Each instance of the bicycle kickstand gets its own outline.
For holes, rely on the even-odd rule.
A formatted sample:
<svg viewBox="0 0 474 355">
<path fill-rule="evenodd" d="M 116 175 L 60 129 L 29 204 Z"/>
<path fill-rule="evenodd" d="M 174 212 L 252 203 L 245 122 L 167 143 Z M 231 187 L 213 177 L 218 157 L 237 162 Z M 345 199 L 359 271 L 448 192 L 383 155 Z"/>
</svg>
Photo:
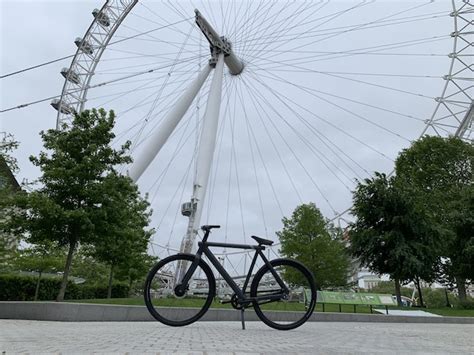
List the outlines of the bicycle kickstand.
<svg viewBox="0 0 474 355">
<path fill-rule="evenodd" d="M 244 311 L 246 309 L 242 308 L 241 311 L 241 317 L 242 329 L 245 330 L 245 326 Z"/>
</svg>

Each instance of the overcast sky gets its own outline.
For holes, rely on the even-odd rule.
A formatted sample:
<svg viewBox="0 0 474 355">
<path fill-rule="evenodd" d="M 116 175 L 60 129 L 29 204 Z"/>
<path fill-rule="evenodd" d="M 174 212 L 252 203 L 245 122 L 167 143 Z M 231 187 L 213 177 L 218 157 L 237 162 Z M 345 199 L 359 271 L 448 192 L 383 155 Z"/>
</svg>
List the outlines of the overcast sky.
<svg viewBox="0 0 474 355">
<path fill-rule="evenodd" d="M 440 95 L 450 61 L 452 23 L 450 2 L 405 1 L 357 2 L 345 1 L 328 3 L 283 1 L 279 2 L 177 2 L 141 1 L 135 7 L 114 36 L 121 39 L 172 23 L 180 23 L 107 48 L 90 85 L 102 83 L 153 68 L 166 68 L 89 91 L 87 107 L 114 109 L 117 114 L 117 146 L 130 138 L 135 145 L 133 155 L 139 155 L 149 135 L 159 124 L 171 106 L 209 58 L 209 46 L 192 20 L 196 6 L 220 34 L 228 36 L 246 67 L 241 76 L 233 77 L 225 70 L 219 129 L 203 221 L 224 226 L 215 239 L 248 243 L 251 233 L 276 239 L 275 232 L 281 228 L 281 216 L 289 216 L 298 204 L 314 201 L 328 219 L 350 207 L 355 180 L 370 176 L 375 171 L 390 172 L 398 152 L 419 136 L 435 107 L 434 98 Z M 1 75 L 33 65 L 75 53 L 74 38 L 83 36 L 92 21 L 91 11 L 102 6 L 102 1 L 9 1 L 1 0 Z M 180 204 L 189 200 L 191 194 L 197 133 L 207 98 L 209 80 L 173 135 L 139 182 L 142 193 L 148 193 L 154 210 L 152 226 L 157 229 L 156 243 L 178 248 L 188 220 L 179 213 Z M 41 150 L 40 131 L 56 127 L 56 112 L 47 102 L 0 114 L 1 130 L 12 133 L 21 144 L 16 154 L 21 168 L 17 179 L 34 180 L 40 174 L 28 160 L 28 155 L 36 155 Z M 2 109 L 60 94 L 64 81 L 58 71 L 70 65 L 71 59 L 0 80 Z"/>
</svg>

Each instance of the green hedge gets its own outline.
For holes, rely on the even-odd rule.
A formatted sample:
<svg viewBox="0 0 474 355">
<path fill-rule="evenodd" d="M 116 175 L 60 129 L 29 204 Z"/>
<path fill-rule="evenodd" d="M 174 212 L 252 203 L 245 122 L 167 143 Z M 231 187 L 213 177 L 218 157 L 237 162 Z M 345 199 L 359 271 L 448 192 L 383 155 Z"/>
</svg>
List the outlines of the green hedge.
<svg viewBox="0 0 474 355">
<path fill-rule="evenodd" d="M 11 275 L 0 275 L 0 301 L 33 301 L 37 280 L 37 278 L 29 276 Z M 107 294 L 107 285 L 101 285 L 75 284 L 69 281 L 66 289 L 65 300 L 72 299 L 83 299 L 106 298 Z M 55 300 L 60 288 L 61 278 L 46 277 L 41 279 L 38 298 L 40 300 Z M 120 283 L 115 283 L 112 287 L 112 298 L 124 298 L 128 297 L 129 291 L 128 285 Z"/>
</svg>

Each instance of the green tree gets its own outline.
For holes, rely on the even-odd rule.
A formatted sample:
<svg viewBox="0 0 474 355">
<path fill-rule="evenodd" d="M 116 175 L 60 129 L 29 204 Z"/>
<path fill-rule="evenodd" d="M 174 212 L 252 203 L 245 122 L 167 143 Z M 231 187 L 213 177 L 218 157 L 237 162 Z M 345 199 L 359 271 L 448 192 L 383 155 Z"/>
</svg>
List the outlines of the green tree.
<svg viewBox="0 0 474 355">
<path fill-rule="evenodd" d="M 124 265 L 119 265 L 116 272 L 117 279 L 128 283 L 130 292 L 130 296 L 133 296 L 139 294 L 143 291 L 143 287 L 145 279 L 149 271 L 152 267 L 158 261 L 158 257 L 149 255 L 146 251 L 140 254 L 132 254 L 128 262 Z"/>
<path fill-rule="evenodd" d="M 342 287 L 347 285 L 347 279 L 350 265 L 350 261 L 342 238 L 342 234 L 324 218 L 319 210 L 314 203 L 299 205 L 294 211 L 291 218 L 282 218 L 283 229 L 277 233 L 281 243 L 281 252 L 284 256 L 295 259 L 301 262 L 311 270 L 315 276 L 316 282 L 319 288 L 335 287 Z"/>
<path fill-rule="evenodd" d="M 459 296 L 462 301 L 466 298 L 466 280 L 474 280 L 474 182 L 473 177 L 474 155 L 474 146 L 457 138 L 446 138 L 425 136 L 417 141 L 409 148 L 402 151 L 396 161 L 396 170 L 397 178 L 408 192 L 429 210 L 433 217 L 432 221 L 443 231 L 443 239 L 444 243 L 441 255 L 447 260 L 443 265 L 443 269 L 448 278 L 455 281 L 457 285 Z"/>
<path fill-rule="evenodd" d="M 64 258 L 64 254 L 60 248 L 53 248 L 53 246 L 46 244 L 41 245 L 36 245 L 30 248 L 23 249 L 18 251 L 17 256 L 14 261 L 14 264 L 17 269 L 21 271 L 27 271 L 34 272 L 38 274 L 34 298 L 35 302 L 38 298 L 38 296 L 42 274 L 48 272 L 56 272 L 61 270 Z"/>
<path fill-rule="evenodd" d="M 137 258 L 142 256 L 147 250 L 149 240 L 153 232 L 146 229 L 149 222 L 149 217 L 151 213 L 148 209 L 149 205 L 147 201 L 141 198 L 137 187 L 130 178 L 113 173 L 111 173 L 104 180 L 101 189 L 105 189 L 107 193 L 101 195 L 100 210 L 101 218 L 102 222 L 98 231 L 101 237 L 93 243 L 91 251 L 93 257 L 109 266 L 108 290 L 107 297 L 111 298 L 112 283 L 114 278 L 114 273 L 118 267 L 125 269 L 131 268 Z"/>
<path fill-rule="evenodd" d="M 28 243 L 40 244 L 46 241 L 67 247 L 68 251 L 65 263 L 63 277 L 57 300 L 63 301 L 74 252 L 79 243 L 85 245 L 93 243 L 102 237 L 97 233 L 102 222 L 101 205 L 102 195 L 109 193 L 103 183 L 108 174 L 115 172 L 114 167 L 119 164 L 127 163 L 132 160 L 126 154 L 129 144 L 123 145 L 119 151 L 110 147 L 113 137 L 114 115 L 112 111 L 108 114 L 102 110 L 83 111 L 80 115 L 76 115 L 69 126 L 63 126 L 61 130 L 50 130 L 41 133 L 46 151 L 40 153 L 38 157 L 31 157 L 30 160 L 41 169 L 42 175 L 39 180 L 41 187 L 18 202 L 29 209 L 17 219 L 17 226 L 28 232 Z"/>
<path fill-rule="evenodd" d="M 21 236 L 16 231 L 8 229 L 8 222 L 12 216 L 16 211 L 14 207 L 14 200 L 15 194 L 21 189 L 13 175 L 18 171 L 17 161 L 12 154 L 14 150 L 18 147 L 18 143 L 12 135 L 7 134 L 1 137 L 0 146 L 0 261 L 1 269 L 8 269 L 11 261 L 14 256 L 16 247 Z"/>
<path fill-rule="evenodd" d="M 427 281 L 432 281 L 436 273 L 436 267 L 439 261 L 439 232 L 433 225 L 423 209 L 414 203 L 413 199 L 396 184 L 394 177 L 388 179 L 385 174 L 375 173 L 375 177 L 359 182 L 354 193 L 352 213 L 357 219 L 350 227 L 350 249 L 353 256 L 372 271 L 381 274 L 388 274 L 395 282 L 395 288 L 398 304 L 401 305 L 400 283 L 404 281 L 415 281 L 419 287 L 420 278 Z"/>
<path fill-rule="evenodd" d="M 106 285 L 108 280 L 108 269 L 107 265 L 97 260 L 91 256 L 90 246 L 82 245 L 78 247 L 73 260 L 71 268 L 70 275 L 81 278 L 85 279 L 85 284 L 90 285 Z"/>
</svg>

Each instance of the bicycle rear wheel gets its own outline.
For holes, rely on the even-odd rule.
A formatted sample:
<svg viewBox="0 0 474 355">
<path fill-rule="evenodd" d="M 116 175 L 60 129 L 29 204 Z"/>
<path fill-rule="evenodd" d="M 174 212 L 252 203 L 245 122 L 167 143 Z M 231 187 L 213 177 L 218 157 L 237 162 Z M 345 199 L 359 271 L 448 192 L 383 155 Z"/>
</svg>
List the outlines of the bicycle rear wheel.
<svg viewBox="0 0 474 355">
<path fill-rule="evenodd" d="M 194 255 L 182 254 L 177 254 L 166 258 L 157 263 L 150 271 L 146 280 L 144 293 L 145 303 L 149 311 L 154 318 L 163 323 L 170 326 L 182 326 L 190 324 L 201 318 L 209 308 L 215 295 L 215 279 L 209 266 L 202 260 L 199 261 L 198 265 L 183 293 L 176 287 L 182 283 L 180 281 L 196 257 Z M 179 270 L 184 270 L 183 274 L 179 276 Z M 184 269 L 178 266 L 184 264 Z"/>
<path fill-rule="evenodd" d="M 254 308 L 257 315 L 264 323 L 273 328 L 281 330 L 288 330 L 296 328 L 300 326 L 308 320 L 314 310 L 316 302 L 316 288 L 313 275 L 304 265 L 296 261 L 288 259 L 277 259 L 269 262 L 290 291 L 277 301 L 264 301 L 254 302 Z M 266 296 L 272 294 L 282 294 L 283 290 L 279 285 L 269 267 L 265 265 L 256 273 L 251 286 L 251 297 Z"/>
</svg>

